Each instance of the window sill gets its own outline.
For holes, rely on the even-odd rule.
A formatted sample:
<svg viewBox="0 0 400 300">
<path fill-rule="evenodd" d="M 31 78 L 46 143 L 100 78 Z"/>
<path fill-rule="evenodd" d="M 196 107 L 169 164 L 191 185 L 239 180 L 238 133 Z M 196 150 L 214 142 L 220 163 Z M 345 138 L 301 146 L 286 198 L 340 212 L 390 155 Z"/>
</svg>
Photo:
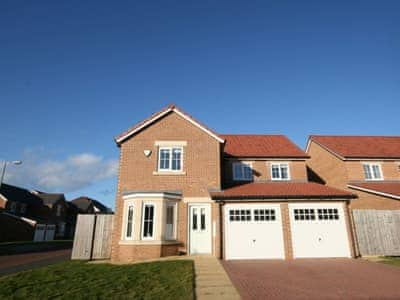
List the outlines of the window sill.
<svg viewBox="0 0 400 300">
<path fill-rule="evenodd" d="M 160 241 L 161 240 L 120 240 L 119 243 L 119 245 L 169 245 L 178 244 L 182 243 L 176 240 L 167 240 L 169 241 L 164 240 Z"/>
<path fill-rule="evenodd" d="M 174 175 L 186 175 L 186 172 L 182 171 L 153 171 L 153 175 L 169 175 L 167 176 Z"/>
</svg>

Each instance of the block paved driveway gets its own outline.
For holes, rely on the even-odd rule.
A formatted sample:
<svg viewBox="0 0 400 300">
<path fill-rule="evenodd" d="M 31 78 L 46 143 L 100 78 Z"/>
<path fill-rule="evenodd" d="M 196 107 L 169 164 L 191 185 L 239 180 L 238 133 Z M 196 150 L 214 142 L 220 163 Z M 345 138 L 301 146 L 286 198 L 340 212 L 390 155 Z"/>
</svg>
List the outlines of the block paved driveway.
<svg viewBox="0 0 400 300">
<path fill-rule="evenodd" d="M 243 299 L 400 299 L 400 267 L 371 262 L 359 259 L 299 259 L 290 261 L 267 260 L 255 261 L 223 261 L 222 263 L 233 283 L 238 290 Z"/>
</svg>

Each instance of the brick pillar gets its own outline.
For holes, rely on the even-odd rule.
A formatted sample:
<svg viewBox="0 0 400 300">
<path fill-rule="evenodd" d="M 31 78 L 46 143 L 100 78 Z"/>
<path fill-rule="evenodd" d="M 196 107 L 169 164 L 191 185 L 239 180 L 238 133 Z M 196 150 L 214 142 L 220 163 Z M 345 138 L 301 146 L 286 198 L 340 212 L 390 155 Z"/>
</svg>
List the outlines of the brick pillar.
<svg viewBox="0 0 400 300">
<path fill-rule="evenodd" d="M 281 211 L 282 227 L 283 231 L 283 235 L 285 254 L 285 258 L 290 260 L 293 259 L 293 254 L 292 241 L 291 234 L 290 219 L 289 214 L 288 203 L 281 203 L 280 205 Z"/>
</svg>

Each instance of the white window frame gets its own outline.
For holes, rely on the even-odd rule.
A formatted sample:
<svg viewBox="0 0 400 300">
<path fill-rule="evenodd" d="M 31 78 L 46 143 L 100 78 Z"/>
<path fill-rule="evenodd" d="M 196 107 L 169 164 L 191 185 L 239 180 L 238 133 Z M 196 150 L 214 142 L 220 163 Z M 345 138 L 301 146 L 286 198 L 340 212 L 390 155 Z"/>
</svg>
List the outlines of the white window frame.
<svg viewBox="0 0 400 300">
<path fill-rule="evenodd" d="M 181 146 L 160 146 L 158 149 L 158 172 L 182 172 L 183 170 L 183 164 L 184 148 Z M 181 168 L 177 170 L 172 169 L 172 159 L 173 161 L 172 155 L 173 149 L 179 149 L 181 152 L 180 162 L 180 166 Z M 169 164 L 169 168 L 167 169 L 161 169 L 161 151 L 163 150 L 169 150 L 170 154 Z"/>
<path fill-rule="evenodd" d="M 60 215 L 61 217 L 62 207 L 59 203 L 56 208 L 56 216 L 60 217 Z"/>
<path fill-rule="evenodd" d="M 135 219 L 135 207 L 134 203 L 130 202 L 128 202 L 127 204 L 126 202 L 124 213 L 124 220 L 125 220 L 123 225 L 124 227 L 123 231 L 124 233 L 124 239 L 127 240 L 132 240 L 134 239 Z M 132 222 L 131 235 L 129 238 L 127 235 L 128 231 L 128 227 L 129 209 L 131 206 L 132 208 Z"/>
<path fill-rule="evenodd" d="M 157 209 L 156 203 L 152 202 L 143 202 L 142 208 L 141 233 L 141 239 L 144 240 L 155 240 L 156 232 L 156 219 L 157 221 L 156 212 L 156 207 Z M 153 229 L 152 236 L 150 237 L 145 237 L 144 234 L 144 230 L 145 212 L 146 206 L 153 206 Z"/>
<path fill-rule="evenodd" d="M 271 180 L 276 181 L 286 181 L 291 179 L 290 168 L 289 163 L 287 162 L 274 162 L 270 163 L 270 168 Z M 287 173 L 288 177 L 286 178 L 282 178 L 281 166 L 283 165 L 286 166 L 287 170 Z M 279 172 L 279 178 L 274 178 L 273 175 L 273 168 L 274 166 L 278 166 Z"/>
<path fill-rule="evenodd" d="M 365 180 L 368 181 L 373 181 L 384 180 L 383 172 L 382 171 L 381 165 L 380 163 L 372 162 L 363 162 L 362 165 L 364 176 Z M 377 178 L 378 177 L 375 177 L 373 170 L 373 166 L 377 166 L 379 170 L 381 177 Z M 371 178 L 367 178 L 365 172 L 364 167 L 367 166 L 368 166 L 371 176 Z"/>
<path fill-rule="evenodd" d="M 250 162 L 237 161 L 232 163 L 232 174 L 233 180 L 238 181 L 253 181 L 253 172 L 252 163 Z M 236 165 L 240 165 L 242 170 L 242 175 L 244 176 L 240 177 L 238 176 L 235 171 L 235 166 L 238 166 Z M 250 176 L 250 178 L 248 178 L 244 177 L 245 171 L 245 167 L 249 167 L 251 171 Z"/>
<path fill-rule="evenodd" d="M 175 202 L 168 202 L 166 205 L 166 210 L 165 215 L 166 213 L 165 222 L 165 239 L 168 240 L 176 240 L 177 238 L 177 203 Z M 173 208 L 173 216 L 172 227 L 173 225 L 172 231 L 172 235 L 169 235 L 167 220 L 168 216 L 168 208 L 171 207 Z"/>
</svg>

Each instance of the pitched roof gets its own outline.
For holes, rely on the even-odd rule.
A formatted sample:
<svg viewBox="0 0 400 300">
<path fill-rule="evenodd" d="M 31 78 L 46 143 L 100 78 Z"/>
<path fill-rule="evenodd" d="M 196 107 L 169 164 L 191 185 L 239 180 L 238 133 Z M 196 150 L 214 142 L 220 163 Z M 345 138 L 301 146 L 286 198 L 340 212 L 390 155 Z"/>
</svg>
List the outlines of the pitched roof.
<svg viewBox="0 0 400 300">
<path fill-rule="evenodd" d="M 41 204 L 41 200 L 29 191 L 29 190 L 3 183 L 2 183 L 0 187 L 0 194 L 4 196 L 7 200 L 17 202 L 29 204 Z"/>
<path fill-rule="evenodd" d="M 215 199 L 287 199 L 301 199 L 306 198 L 323 200 L 323 198 L 348 199 L 356 197 L 348 192 L 316 183 L 308 182 L 274 182 L 262 183 L 252 182 L 246 184 L 238 185 L 224 190 L 220 192 L 210 192 L 212 198 Z"/>
<path fill-rule="evenodd" d="M 110 211 L 108 208 L 98 201 L 94 199 L 89 198 L 89 197 L 88 197 L 83 196 L 79 197 L 70 201 L 73 204 L 80 210 L 84 212 L 86 212 L 89 208 L 91 204 L 97 208 L 100 212 L 108 212 Z"/>
<path fill-rule="evenodd" d="M 39 191 L 34 191 L 33 193 L 39 197 L 43 202 L 43 204 L 48 205 L 52 205 L 61 200 L 61 201 L 65 201 L 65 197 L 64 194 L 60 193 L 47 193 Z"/>
<path fill-rule="evenodd" d="M 326 148 L 341 158 L 393 158 L 395 159 L 400 158 L 400 136 L 329 136 L 311 135 L 308 142 L 313 141 Z"/>
<path fill-rule="evenodd" d="M 308 155 L 292 142 L 284 135 L 234 135 L 231 134 L 227 135 L 220 135 L 225 141 L 224 149 L 225 155 L 235 157 L 265 157 L 288 158 L 308 158 Z"/>
<path fill-rule="evenodd" d="M 359 190 L 376 194 L 393 198 L 398 199 L 400 200 L 400 181 L 383 181 L 379 182 L 349 182 L 348 187 L 358 190 Z"/>
<path fill-rule="evenodd" d="M 114 138 L 118 146 L 119 145 L 131 136 L 145 128 L 169 113 L 174 112 L 176 113 L 185 119 L 205 132 L 217 140 L 218 142 L 223 143 L 224 141 L 218 134 L 193 118 L 193 117 L 185 113 L 173 104 L 171 104 L 165 108 L 160 111 L 153 114 L 148 118 L 138 123 L 119 135 Z"/>
</svg>

